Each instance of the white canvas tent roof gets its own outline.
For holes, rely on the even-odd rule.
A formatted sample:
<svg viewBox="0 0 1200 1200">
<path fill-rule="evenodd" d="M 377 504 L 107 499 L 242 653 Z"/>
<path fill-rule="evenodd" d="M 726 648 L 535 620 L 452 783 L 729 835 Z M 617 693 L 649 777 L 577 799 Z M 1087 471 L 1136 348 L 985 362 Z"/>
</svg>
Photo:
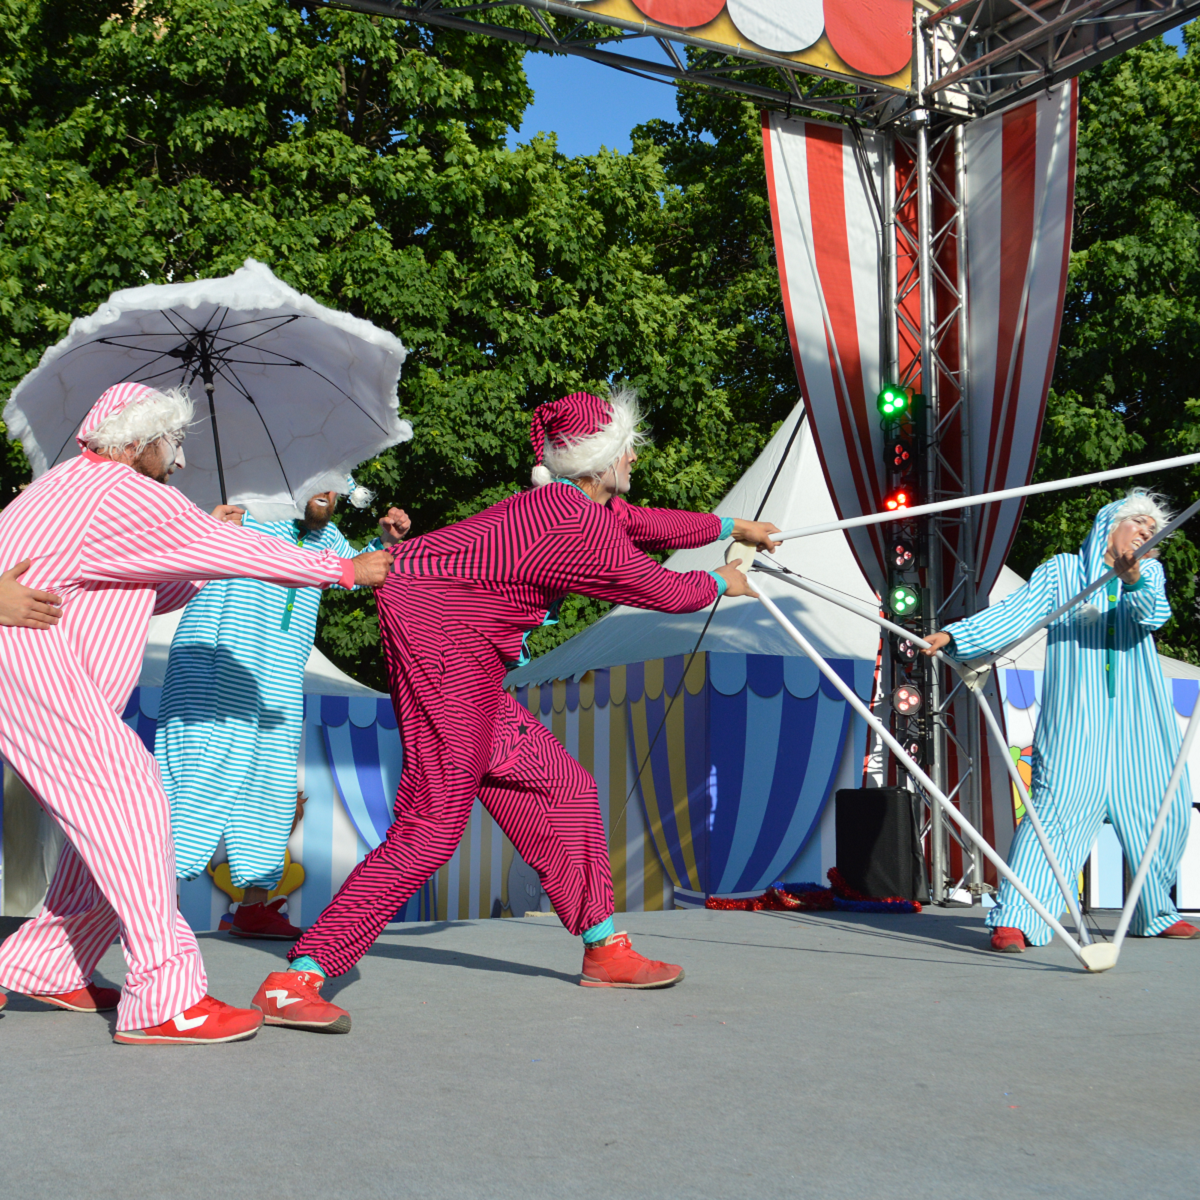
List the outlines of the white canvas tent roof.
<svg viewBox="0 0 1200 1200">
<path fill-rule="evenodd" d="M 316 695 L 387 698 L 382 694 L 357 682 L 338 668 L 314 646 L 311 651 L 306 665 L 304 679 L 304 693 Z M 139 681 L 139 687 L 163 687 L 171 641 L 182 615 L 182 609 L 175 612 L 152 618 Z"/>
<path fill-rule="evenodd" d="M 507 675 L 506 686 L 512 687 L 580 677 L 588 670 L 692 653 L 709 613 L 669 614 L 619 605 L 597 622 L 558 647 Z M 786 530 L 838 519 L 803 411 L 799 403 L 752 465 L 715 509 L 716 515 L 752 518 L 770 489 L 761 517 Z M 755 588 L 765 585 L 774 601 L 798 624 L 820 652 L 831 658 L 873 660 L 878 650 L 879 628 L 830 602 L 756 575 Z M 794 656 L 801 653 L 754 598 L 740 597 L 722 600 L 700 646 L 705 652 Z M 878 602 L 852 554 L 843 532 L 835 532 L 785 542 L 776 553 L 778 563 L 872 607 Z M 725 543 L 671 554 L 665 565 L 674 570 L 713 569 L 721 564 Z M 1033 671 L 1044 668 L 1044 631 L 1004 665 Z M 990 601 L 995 604 L 1024 583 L 1023 578 L 1005 567 L 992 591 Z M 1160 655 L 1166 677 L 1200 678 L 1200 669 Z M 798 422 L 800 427 L 781 470 L 780 464 Z"/>
</svg>

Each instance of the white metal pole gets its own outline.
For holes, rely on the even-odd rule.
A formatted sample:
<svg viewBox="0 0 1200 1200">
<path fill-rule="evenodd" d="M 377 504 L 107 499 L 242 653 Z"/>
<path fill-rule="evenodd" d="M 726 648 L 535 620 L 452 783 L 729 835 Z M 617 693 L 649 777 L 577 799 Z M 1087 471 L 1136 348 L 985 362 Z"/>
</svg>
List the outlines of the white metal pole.
<svg viewBox="0 0 1200 1200">
<path fill-rule="evenodd" d="M 886 512 L 872 514 L 783 531 L 773 536 L 774 541 L 783 541 L 835 531 L 909 519 L 926 515 L 1077 487 L 1159 471 L 1164 471 L 1200 463 L 1200 453 L 1155 462 L 1119 468 L 1071 478 L 1035 484 Z"/>
<path fill-rule="evenodd" d="M 1200 696 L 1198 696 L 1187 726 L 1177 759 L 1147 845 L 1127 896 L 1112 944 L 1114 952 L 1114 963 L 1125 937 L 1168 816 L 1182 778 L 1197 732 L 1200 728 Z"/>
<path fill-rule="evenodd" d="M 1007 746 L 998 722 L 982 692 L 968 688 L 983 712 L 986 722 L 1029 817 L 1037 839 L 1063 895 L 1073 921 L 1079 931 L 1081 944 L 1088 945 L 1092 940 L 1084 923 L 1074 892 L 1066 878 L 1041 824 L 1027 789 Z M 755 561 L 752 566 L 756 573 L 768 574 L 797 588 L 819 596 L 879 625 L 883 629 L 899 634 L 921 647 L 929 648 L 928 642 L 912 632 L 889 621 L 866 607 L 829 589 L 791 573 L 785 573 Z M 939 651 L 936 657 L 954 670 L 957 665 Z"/>
<path fill-rule="evenodd" d="M 1041 824 L 1027 788 L 1009 751 L 995 715 L 982 692 L 969 689 L 975 695 L 998 751 L 1003 757 L 1011 779 L 1025 808 L 1026 817 L 1030 822 L 1049 865 L 1063 895 L 1072 918 L 1079 932 L 1081 944 L 1088 945 L 1093 941 L 1086 927 L 1078 903 L 1076 890 L 1066 878 Z"/>
<path fill-rule="evenodd" d="M 760 593 L 759 600 L 784 631 L 814 663 L 818 669 L 852 707 L 882 739 L 891 751 L 934 800 L 942 811 L 950 818 L 993 864 L 1001 875 L 1008 879 L 1039 916 L 1044 920 L 1088 970 L 1101 969 L 1091 966 L 1089 952 L 1097 947 L 1082 947 L 1030 892 L 1004 861 L 907 753 L 900 744 L 780 610 L 767 595 Z"/>
</svg>

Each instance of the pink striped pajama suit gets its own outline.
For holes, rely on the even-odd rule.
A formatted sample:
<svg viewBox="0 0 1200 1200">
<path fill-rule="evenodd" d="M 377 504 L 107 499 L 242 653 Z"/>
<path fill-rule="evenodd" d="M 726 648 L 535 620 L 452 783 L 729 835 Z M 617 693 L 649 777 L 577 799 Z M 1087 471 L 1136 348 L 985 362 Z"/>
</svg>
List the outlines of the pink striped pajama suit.
<svg viewBox="0 0 1200 1200">
<path fill-rule="evenodd" d="M 52 629 L 0 628 L 0 752 L 68 837 L 42 912 L 0 945 L 0 985 L 23 993 L 62 993 L 83 986 L 114 937 L 119 934 L 129 966 L 116 1021 L 120 1031 L 153 1027 L 189 1008 L 206 994 L 206 978 L 195 936 L 176 910 L 174 853 L 167 805 L 155 759 L 119 717 L 138 678 L 150 616 L 182 607 L 208 579 L 248 576 L 284 586 L 312 587 L 353 580 L 353 565 L 329 553 L 309 553 L 214 520 L 175 489 L 87 451 L 44 474 L 0 514 L 0 570 L 28 557 L 34 561 L 21 582 L 62 596 L 62 619 Z"/>
<path fill-rule="evenodd" d="M 670 612 L 694 612 L 715 602 L 719 586 L 708 571 L 670 572 L 641 551 L 701 546 L 718 539 L 723 522 L 715 516 L 633 506 L 619 497 L 601 505 L 570 484 L 554 483 L 509 498 L 467 520 L 395 547 L 396 569 L 376 595 L 391 689 L 404 743 L 405 758 L 391 826 L 384 841 L 359 864 L 315 925 L 296 944 L 288 957 L 312 956 L 329 975 L 349 971 L 401 907 L 456 850 L 476 795 L 539 876 L 558 916 L 574 935 L 603 921 L 613 913 L 611 870 L 594 780 L 544 727 L 503 690 L 506 669 L 522 650 L 523 637 L 569 592 Z"/>
</svg>

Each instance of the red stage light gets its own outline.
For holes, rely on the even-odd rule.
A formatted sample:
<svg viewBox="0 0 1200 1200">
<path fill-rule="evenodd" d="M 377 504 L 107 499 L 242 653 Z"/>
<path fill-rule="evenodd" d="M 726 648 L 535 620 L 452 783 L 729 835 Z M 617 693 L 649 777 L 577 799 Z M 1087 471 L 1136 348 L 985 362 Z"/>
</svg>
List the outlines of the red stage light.
<svg viewBox="0 0 1200 1200">
<path fill-rule="evenodd" d="M 911 716 L 919 712 L 923 704 L 923 696 L 919 689 L 909 684 L 903 684 L 894 690 L 892 698 L 893 706 L 897 713 L 903 716 Z"/>
<path fill-rule="evenodd" d="M 913 501 L 913 497 L 911 493 L 908 489 L 900 488 L 885 499 L 885 507 L 890 511 L 894 511 L 908 508 Z"/>
</svg>

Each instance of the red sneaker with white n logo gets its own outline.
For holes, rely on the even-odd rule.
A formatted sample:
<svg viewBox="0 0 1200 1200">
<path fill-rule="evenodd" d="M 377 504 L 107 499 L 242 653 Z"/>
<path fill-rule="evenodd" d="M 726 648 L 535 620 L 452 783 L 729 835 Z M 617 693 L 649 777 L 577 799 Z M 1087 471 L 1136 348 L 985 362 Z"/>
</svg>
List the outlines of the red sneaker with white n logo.
<svg viewBox="0 0 1200 1200">
<path fill-rule="evenodd" d="M 252 1005 L 263 1013 L 265 1023 L 328 1033 L 349 1033 L 351 1026 L 351 1015 L 343 1009 L 323 999 L 318 992 L 325 979 L 315 972 L 289 971 L 270 973 L 253 998 Z"/>
<path fill-rule="evenodd" d="M 253 1037 L 262 1024 L 262 1014 L 254 1009 L 239 1009 L 206 995 L 189 1009 L 160 1025 L 141 1030 L 117 1031 L 114 1035 L 114 1042 L 127 1045 L 169 1045 L 214 1044 L 241 1040 Z"/>
</svg>

